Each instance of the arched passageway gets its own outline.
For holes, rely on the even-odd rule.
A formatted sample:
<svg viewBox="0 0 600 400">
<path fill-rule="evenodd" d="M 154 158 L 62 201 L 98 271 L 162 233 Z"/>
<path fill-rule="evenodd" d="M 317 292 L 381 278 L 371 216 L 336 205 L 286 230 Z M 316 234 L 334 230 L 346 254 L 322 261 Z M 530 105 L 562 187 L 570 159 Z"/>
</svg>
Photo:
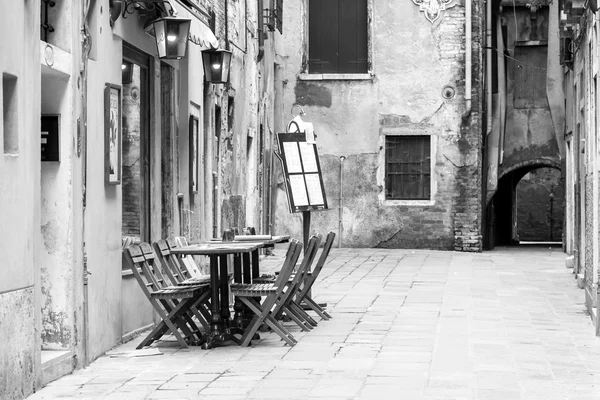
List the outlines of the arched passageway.
<svg viewBox="0 0 600 400">
<path fill-rule="evenodd" d="M 501 176 L 498 182 L 498 189 L 486 207 L 487 221 L 485 244 L 486 249 L 491 249 L 497 246 L 515 245 L 525 241 L 530 242 L 561 242 L 564 211 L 564 181 L 558 163 L 543 161 L 532 161 L 518 165 L 505 171 Z"/>
</svg>

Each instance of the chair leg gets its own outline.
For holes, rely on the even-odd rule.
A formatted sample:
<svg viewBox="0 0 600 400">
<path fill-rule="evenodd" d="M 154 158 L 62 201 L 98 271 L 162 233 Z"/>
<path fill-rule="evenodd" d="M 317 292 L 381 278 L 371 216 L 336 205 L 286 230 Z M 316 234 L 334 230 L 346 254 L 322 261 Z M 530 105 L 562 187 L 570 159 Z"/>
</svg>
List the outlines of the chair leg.
<svg viewBox="0 0 600 400">
<path fill-rule="evenodd" d="M 155 308 L 162 320 L 146 337 L 138 346 L 137 349 L 141 349 L 141 348 L 146 346 L 157 340 L 161 337 L 169 330 L 175 337 L 182 348 L 189 348 L 183 337 L 171 319 L 174 312 L 172 312 L 167 315 L 163 310 L 159 308 L 157 309 Z"/>
<path fill-rule="evenodd" d="M 302 299 L 302 303 L 304 303 L 307 305 L 320 316 L 323 320 L 328 320 L 332 318 L 328 313 L 309 297 L 307 296 L 306 296 Z"/>
<path fill-rule="evenodd" d="M 288 307 L 292 310 L 309 324 L 312 329 L 318 325 L 317 321 L 316 321 L 304 310 L 294 301 L 291 301 Z"/>
<path fill-rule="evenodd" d="M 292 335 L 289 331 L 288 331 L 281 325 L 270 315 L 268 315 L 265 320 L 265 323 L 285 341 L 288 345 L 293 346 L 298 342 Z"/>
<path fill-rule="evenodd" d="M 282 306 L 282 311 L 283 311 L 304 331 L 308 331 L 312 330 L 312 326 L 310 326 L 310 324 L 305 323 L 305 322 L 296 312 L 285 305 Z"/>
</svg>

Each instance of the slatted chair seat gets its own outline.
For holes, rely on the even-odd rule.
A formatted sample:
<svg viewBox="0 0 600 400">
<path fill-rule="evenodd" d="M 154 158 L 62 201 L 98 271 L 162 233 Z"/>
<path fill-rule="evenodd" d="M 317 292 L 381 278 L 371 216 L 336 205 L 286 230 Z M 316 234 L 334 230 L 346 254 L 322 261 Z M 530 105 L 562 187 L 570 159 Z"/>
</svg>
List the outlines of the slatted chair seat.
<svg viewBox="0 0 600 400">
<path fill-rule="evenodd" d="M 277 290 L 277 287 L 273 284 L 264 283 L 260 284 L 233 284 L 230 286 L 231 290 L 235 290 L 238 296 L 253 296 L 257 297 L 260 296 L 262 297 L 267 296 Z"/>
<path fill-rule="evenodd" d="M 201 276 L 203 277 L 199 277 L 189 278 L 183 281 L 179 282 L 178 281 L 178 285 L 186 286 L 189 285 L 195 286 L 196 285 L 210 285 L 210 276 Z"/>
</svg>

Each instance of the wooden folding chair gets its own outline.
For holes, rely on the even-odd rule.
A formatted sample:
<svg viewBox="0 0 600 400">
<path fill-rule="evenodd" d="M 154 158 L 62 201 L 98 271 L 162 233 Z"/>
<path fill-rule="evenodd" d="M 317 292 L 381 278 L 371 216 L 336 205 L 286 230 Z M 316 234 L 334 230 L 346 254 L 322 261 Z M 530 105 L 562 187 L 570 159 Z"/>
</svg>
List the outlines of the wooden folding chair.
<svg viewBox="0 0 600 400">
<path fill-rule="evenodd" d="M 309 239 L 308 244 L 304 253 L 304 257 L 299 267 L 291 275 L 286 286 L 284 293 L 277 302 L 273 314 L 276 319 L 280 319 L 283 312 L 303 330 L 306 331 L 310 330 L 317 325 L 316 321 L 294 302 L 294 299 L 299 292 L 305 279 L 316 256 L 322 238 L 319 234 L 318 236 L 313 236 Z"/>
<path fill-rule="evenodd" d="M 312 272 L 308 272 L 301 289 L 294 302 L 299 305 L 305 305 L 317 313 L 322 319 L 327 320 L 333 318 L 323 308 L 310 297 L 311 289 L 318 277 L 325 263 L 330 252 L 336 235 L 334 232 L 331 231 L 327 234 L 323 249 L 315 267 Z"/>
<path fill-rule="evenodd" d="M 292 240 L 289 245 L 288 251 L 282 268 L 276 283 L 256 284 L 250 284 L 236 283 L 231 285 L 231 292 L 245 304 L 255 315 L 245 330 L 241 339 L 241 346 L 248 346 L 261 324 L 265 323 L 287 343 L 291 346 L 295 345 L 297 342 L 290 332 L 277 321 L 273 318 L 272 309 L 283 294 L 289 278 L 297 262 L 302 249 L 302 244 L 296 240 Z M 255 299 L 258 297 L 265 297 L 261 304 Z"/>
<path fill-rule="evenodd" d="M 180 286 L 205 286 L 208 292 L 210 288 L 210 276 L 194 276 L 190 277 L 189 271 L 182 264 L 181 259 L 171 253 L 171 248 L 177 247 L 175 240 L 166 240 L 162 239 L 157 242 L 153 242 L 153 246 L 156 258 L 161 266 L 162 275 L 170 281 L 169 285 Z M 208 322 L 210 319 L 210 296 L 207 296 L 204 301 L 194 306 L 189 309 L 202 325 L 207 332 L 210 328 Z"/>
<path fill-rule="evenodd" d="M 137 347 L 139 349 L 150 344 L 159 339 L 167 332 L 171 332 L 183 348 L 189 347 L 185 340 L 196 342 L 202 341 L 200 330 L 191 317 L 192 314 L 202 321 L 202 315 L 193 311 L 194 307 L 205 301 L 209 294 L 209 285 L 183 286 L 172 286 L 168 284 L 154 263 L 154 254 L 151 247 L 147 242 L 139 245 L 133 245 L 125 250 L 125 258 L 142 290 L 162 320 L 146 337 Z"/>
</svg>

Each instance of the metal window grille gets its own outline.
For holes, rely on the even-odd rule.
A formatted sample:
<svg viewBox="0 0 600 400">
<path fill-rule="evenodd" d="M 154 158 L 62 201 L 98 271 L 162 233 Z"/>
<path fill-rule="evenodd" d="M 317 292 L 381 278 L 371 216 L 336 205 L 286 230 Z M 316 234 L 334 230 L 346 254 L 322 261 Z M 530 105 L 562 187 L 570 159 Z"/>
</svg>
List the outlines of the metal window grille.
<svg viewBox="0 0 600 400">
<path fill-rule="evenodd" d="M 430 141 L 430 136 L 386 136 L 385 151 L 386 171 L 386 199 L 395 200 L 426 200 L 430 199 L 431 166 Z"/>
</svg>

